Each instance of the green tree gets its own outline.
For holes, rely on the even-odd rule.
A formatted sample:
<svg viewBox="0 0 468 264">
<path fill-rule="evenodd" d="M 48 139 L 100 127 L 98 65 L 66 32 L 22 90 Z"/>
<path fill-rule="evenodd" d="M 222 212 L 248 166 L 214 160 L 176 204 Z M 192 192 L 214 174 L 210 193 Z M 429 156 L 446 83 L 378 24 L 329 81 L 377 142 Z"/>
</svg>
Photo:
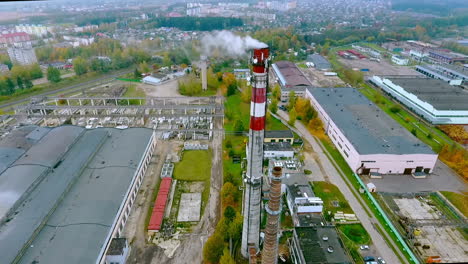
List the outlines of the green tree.
<svg viewBox="0 0 468 264">
<path fill-rule="evenodd" d="M 25 79 L 24 84 L 25 88 L 28 89 L 32 88 L 33 86 L 33 84 L 31 80 L 27 79 Z"/>
<path fill-rule="evenodd" d="M 230 222 L 232 222 L 236 216 L 236 212 L 233 207 L 228 205 L 225 209 L 223 214 L 226 219 Z"/>
<path fill-rule="evenodd" d="M 269 105 L 269 109 L 272 113 L 276 114 L 278 110 L 278 100 L 275 98 L 274 97 Z"/>
<path fill-rule="evenodd" d="M 273 87 L 272 96 L 278 100 L 282 99 L 281 98 L 281 90 L 279 84 L 276 84 L 274 88 Z"/>
<path fill-rule="evenodd" d="M 137 79 L 142 77 L 141 74 L 141 72 L 137 69 L 139 68 L 135 68 L 134 74 L 134 78 L 138 78 Z"/>
<path fill-rule="evenodd" d="M 296 99 L 296 95 L 294 91 L 290 91 L 289 95 L 288 108 L 290 110 L 294 108 L 295 107 Z"/>
<path fill-rule="evenodd" d="M 139 67 L 139 71 L 143 73 L 148 73 L 150 72 L 150 68 L 147 63 L 148 62 L 144 61 L 140 63 L 138 67 Z"/>
<path fill-rule="evenodd" d="M 15 85 L 11 79 L 9 78 L 6 79 L 6 84 L 7 94 L 10 95 L 14 93 L 15 91 Z"/>
<path fill-rule="evenodd" d="M 289 113 L 289 119 L 288 124 L 292 126 L 294 126 L 295 122 L 295 121 L 297 118 L 297 114 L 295 109 L 294 108 L 290 110 Z"/>
<path fill-rule="evenodd" d="M 35 63 L 37 64 L 32 64 L 29 69 L 31 78 L 34 79 L 42 78 L 43 77 L 43 73 L 39 65 L 39 64 Z"/>
<path fill-rule="evenodd" d="M 87 73 L 88 69 L 87 61 L 80 57 L 76 57 L 73 61 L 73 65 L 75 73 L 79 76 L 84 74 Z"/>
<path fill-rule="evenodd" d="M 224 249 L 222 257 L 220 259 L 219 263 L 222 264 L 233 264 L 237 263 L 235 261 L 229 252 L 229 250 L 228 249 Z"/>
<path fill-rule="evenodd" d="M 242 121 L 243 120 L 236 120 L 235 124 L 234 125 L 234 131 L 239 132 L 243 132 L 245 129 L 244 125 Z"/>
<path fill-rule="evenodd" d="M 19 75 L 17 78 L 17 85 L 19 89 L 24 89 L 23 81 L 21 77 Z"/>
<path fill-rule="evenodd" d="M 203 251 L 203 255 L 204 261 L 212 263 L 218 263 L 220 259 L 223 254 L 223 252 L 225 247 L 224 242 L 222 235 L 218 233 L 220 232 L 216 232 L 210 237 L 209 237 L 204 246 Z"/>
<path fill-rule="evenodd" d="M 60 72 L 57 68 L 51 67 L 49 66 L 47 70 L 47 79 L 51 82 L 56 83 L 60 82 L 61 78 Z"/>
</svg>

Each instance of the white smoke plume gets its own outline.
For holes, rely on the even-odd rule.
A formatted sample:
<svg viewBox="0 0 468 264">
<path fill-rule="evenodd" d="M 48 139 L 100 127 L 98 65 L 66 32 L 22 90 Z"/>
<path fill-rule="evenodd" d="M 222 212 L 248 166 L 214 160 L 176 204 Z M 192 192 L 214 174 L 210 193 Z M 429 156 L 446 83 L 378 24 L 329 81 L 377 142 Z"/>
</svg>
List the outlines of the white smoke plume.
<svg viewBox="0 0 468 264">
<path fill-rule="evenodd" d="M 209 56 L 213 55 L 214 50 L 220 53 L 218 55 L 229 57 L 240 57 L 246 55 L 248 50 L 253 49 L 264 48 L 268 45 L 249 36 L 240 36 L 226 30 L 209 33 L 203 36 L 201 40 L 201 53 L 205 56 Z"/>
</svg>

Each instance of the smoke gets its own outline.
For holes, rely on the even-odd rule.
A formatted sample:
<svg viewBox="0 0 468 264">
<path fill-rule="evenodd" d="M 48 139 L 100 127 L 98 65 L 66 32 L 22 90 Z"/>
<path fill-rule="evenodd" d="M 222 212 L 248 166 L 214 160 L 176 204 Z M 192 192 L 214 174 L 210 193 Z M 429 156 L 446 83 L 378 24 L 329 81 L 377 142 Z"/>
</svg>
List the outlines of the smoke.
<svg viewBox="0 0 468 264">
<path fill-rule="evenodd" d="M 246 55 L 248 50 L 253 49 L 264 48 L 268 45 L 249 36 L 245 36 L 245 37 L 237 35 L 229 31 L 224 30 L 210 33 L 203 36 L 201 40 L 201 51 L 202 55 L 207 56 L 211 56 L 215 52 L 219 52 L 221 56 L 234 57 L 240 57 Z"/>
</svg>

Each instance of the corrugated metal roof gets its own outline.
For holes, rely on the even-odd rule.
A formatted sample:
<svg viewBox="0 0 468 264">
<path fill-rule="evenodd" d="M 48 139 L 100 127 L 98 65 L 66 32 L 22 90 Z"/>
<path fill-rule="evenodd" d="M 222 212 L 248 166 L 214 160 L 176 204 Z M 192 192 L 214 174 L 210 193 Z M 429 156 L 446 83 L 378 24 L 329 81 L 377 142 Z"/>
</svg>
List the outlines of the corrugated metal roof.
<svg viewBox="0 0 468 264">
<path fill-rule="evenodd" d="M 162 179 L 159 190 L 153 209 L 152 215 L 148 226 L 148 230 L 152 230 L 159 231 L 161 227 L 164 215 L 166 205 L 171 186 L 172 178 L 167 177 Z"/>
</svg>

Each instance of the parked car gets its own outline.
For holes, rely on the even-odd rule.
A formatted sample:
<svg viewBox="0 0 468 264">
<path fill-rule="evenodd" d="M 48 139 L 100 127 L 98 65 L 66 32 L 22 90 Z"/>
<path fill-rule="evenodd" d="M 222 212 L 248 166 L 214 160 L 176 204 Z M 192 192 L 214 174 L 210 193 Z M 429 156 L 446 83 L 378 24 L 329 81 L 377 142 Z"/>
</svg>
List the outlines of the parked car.
<svg viewBox="0 0 468 264">
<path fill-rule="evenodd" d="M 287 109 L 284 105 L 280 105 L 279 108 L 280 110 L 287 111 Z"/>
<path fill-rule="evenodd" d="M 379 264 L 386 264 L 386 262 L 382 257 L 378 257 L 377 259 Z"/>
<path fill-rule="evenodd" d="M 362 259 L 366 262 L 375 261 L 375 258 L 372 256 L 366 256 Z"/>
<path fill-rule="evenodd" d="M 367 245 L 361 245 L 360 248 L 362 250 L 369 250 L 369 246 Z"/>
</svg>

